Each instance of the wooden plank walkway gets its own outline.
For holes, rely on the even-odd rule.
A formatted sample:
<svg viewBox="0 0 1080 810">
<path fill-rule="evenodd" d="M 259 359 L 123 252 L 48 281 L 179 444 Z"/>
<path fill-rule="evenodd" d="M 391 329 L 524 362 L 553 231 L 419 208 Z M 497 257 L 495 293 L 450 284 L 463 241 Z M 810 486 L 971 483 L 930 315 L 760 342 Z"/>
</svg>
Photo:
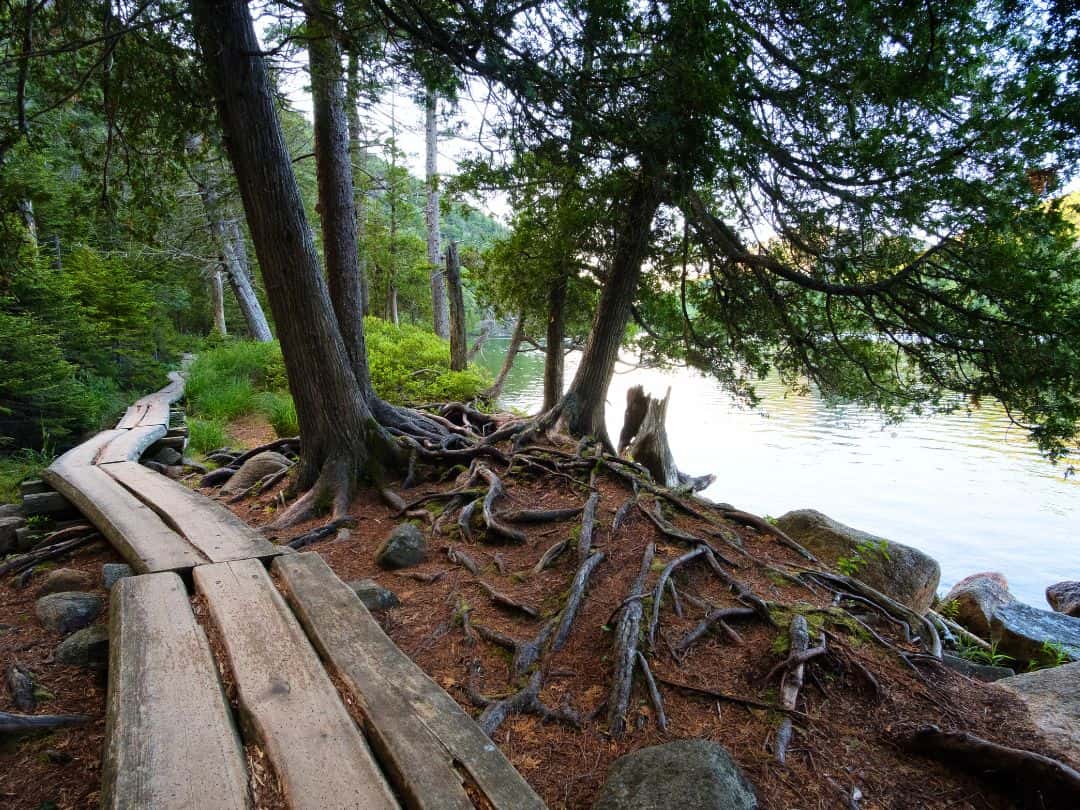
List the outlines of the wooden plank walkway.
<svg viewBox="0 0 1080 810">
<path fill-rule="evenodd" d="M 176 574 L 160 573 L 119 580 L 112 593 L 110 608 L 110 673 L 107 706 L 106 746 L 103 759 L 102 808 L 132 808 L 240 810 L 249 807 L 247 771 L 242 748 L 205 634 L 196 623 L 183 582 Z"/>
<path fill-rule="evenodd" d="M 473 807 L 454 765 L 463 769 L 492 806 L 501 810 L 544 808 L 543 802 L 498 749 L 458 704 L 391 641 L 355 594 L 316 553 L 303 553 L 275 559 L 272 570 L 279 575 L 286 598 L 326 663 L 361 707 L 366 732 L 410 807 L 442 810 Z"/>
<path fill-rule="evenodd" d="M 375 760 L 301 628 L 259 561 L 250 560 L 197 567 L 194 571 L 196 587 L 204 597 L 227 652 L 246 725 L 251 729 L 274 765 L 290 806 L 297 809 L 360 808 L 379 810 L 399 807 Z"/>
<path fill-rule="evenodd" d="M 315 553 L 297 554 L 271 543 L 221 505 L 137 463 L 140 455 L 168 431 L 169 405 L 183 395 L 183 377 L 172 374 L 170 386 L 132 405 L 116 429 L 102 432 L 57 459 L 42 476 L 86 515 L 140 575 L 118 581 L 112 592 L 106 748 L 103 761 L 102 807 L 248 808 L 253 804 L 240 736 L 259 745 L 270 759 L 289 807 L 395 810 L 401 803 L 412 810 L 543 810 L 544 803 L 459 705 L 392 643 L 356 596 Z M 230 669 L 242 720 L 238 735 L 207 637 L 193 613 L 184 583 L 174 572 L 189 572 L 210 613 L 205 620 Z M 280 593 L 263 566 L 271 560 L 286 597 Z M 359 713 L 361 727 L 349 713 L 338 688 Z"/>
</svg>

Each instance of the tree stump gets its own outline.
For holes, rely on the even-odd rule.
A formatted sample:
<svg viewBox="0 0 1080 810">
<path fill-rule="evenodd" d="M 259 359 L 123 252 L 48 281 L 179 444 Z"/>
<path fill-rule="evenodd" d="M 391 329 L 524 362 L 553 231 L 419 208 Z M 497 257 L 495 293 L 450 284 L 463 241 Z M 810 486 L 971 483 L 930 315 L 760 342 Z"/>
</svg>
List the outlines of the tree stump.
<svg viewBox="0 0 1080 810">
<path fill-rule="evenodd" d="M 671 393 L 670 386 L 661 400 L 645 393 L 641 385 L 629 388 L 623 428 L 620 433 L 618 451 L 620 455 L 625 453 L 636 462 L 646 468 L 658 484 L 671 488 L 687 488 L 696 492 L 708 487 L 716 477 L 710 475 L 692 477 L 680 472 L 677 467 L 666 435 L 666 415 Z"/>
</svg>

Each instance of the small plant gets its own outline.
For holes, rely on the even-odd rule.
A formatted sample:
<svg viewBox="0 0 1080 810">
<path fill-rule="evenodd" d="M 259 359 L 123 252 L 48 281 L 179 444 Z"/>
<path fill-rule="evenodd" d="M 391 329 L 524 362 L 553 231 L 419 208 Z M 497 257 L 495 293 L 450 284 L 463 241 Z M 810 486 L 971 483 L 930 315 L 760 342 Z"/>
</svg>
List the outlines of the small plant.
<svg viewBox="0 0 1080 810">
<path fill-rule="evenodd" d="M 51 521 L 50 516 L 38 514 L 26 517 L 25 522 L 27 527 L 34 530 L 41 530 L 48 526 Z"/>
<path fill-rule="evenodd" d="M 958 600 L 954 599 L 941 604 L 938 609 L 939 614 L 952 621 L 956 621 L 959 616 L 959 608 L 960 608 Z"/>
<path fill-rule="evenodd" d="M 888 551 L 888 541 L 884 540 L 877 541 L 867 540 L 857 544 L 853 553 L 849 556 L 839 558 L 836 563 L 837 569 L 846 576 L 854 576 L 867 563 L 874 554 L 879 554 L 887 561 L 891 560 Z"/>
<path fill-rule="evenodd" d="M 1010 656 L 997 652 L 997 641 L 991 644 L 989 650 L 962 638 L 958 639 L 956 652 L 959 657 L 977 664 L 1001 667 L 1005 667 L 1015 660 Z"/>
<path fill-rule="evenodd" d="M 1028 669 L 1031 671 L 1051 668 L 1064 665 L 1070 661 L 1070 656 L 1065 647 L 1061 643 L 1048 640 L 1043 642 L 1040 659 L 1031 659 L 1028 664 Z"/>
<path fill-rule="evenodd" d="M 227 434 L 224 426 L 218 421 L 196 418 L 192 418 L 188 420 L 189 438 L 189 445 L 194 451 L 204 453 L 227 444 Z"/>
</svg>

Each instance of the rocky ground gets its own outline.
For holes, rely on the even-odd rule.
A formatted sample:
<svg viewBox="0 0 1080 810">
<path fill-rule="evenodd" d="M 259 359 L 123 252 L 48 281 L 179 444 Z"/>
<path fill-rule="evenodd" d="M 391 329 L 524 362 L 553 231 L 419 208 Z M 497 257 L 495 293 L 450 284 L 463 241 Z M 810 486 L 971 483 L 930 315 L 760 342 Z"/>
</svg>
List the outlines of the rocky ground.
<svg viewBox="0 0 1080 810">
<path fill-rule="evenodd" d="M 486 523 L 479 502 L 463 520 L 461 510 L 491 488 L 464 468 L 422 470 L 415 486 L 393 488 L 414 506 L 404 515 L 373 490 L 360 491 L 350 506 L 357 525 L 310 543 L 343 579 L 354 584 L 394 641 L 491 731 L 492 737 L 552 808 L 631 808 L 675 800 L 685 807 L 833 808 L 1010 808 L 1025 800 L 1023 791 L 986 773 L 989 754 L 971 768 L 927 756 L 912 733 L 928 724 L 1080 765 L 1060 729 L 1034 727 L 1025 701 L 1040 693 L 1045 704 L 1077 691 L 1070 667 L 1058 668 L 1056 686 L 1042 677 L 1027 690 L 998 688 L 927 659 L 925 634 L 863 602 L 839 581 L 802 576 L 809 569 L 821 571 L 765 525 L 700 506 L 693 515 L 664 498 L 642 491 L 635 503 L 628 479 L 605 469 L 583 473 L 572 445 L 507 468 L 489 463 L 506 493 L 492 502 L 497 531 Z M 0 663 L 25 666 L 43 690 L 36 712 L 87 714 L 87 725 L 7 744 L 0 756 L 0 796 L 5 807 L 95 807 L 103 726 L 104 692 L 102 670 L 61 662 L 61 641 L 81 631 L 87 656 L 101 655 L 92 635 L 38 608 L 51 568 L 69 568 L 75 590 L 104 601 L 103 565 L 120 561 L 103 544 L 91 543 L 33 572 L 24 583 L 9 575 L 0 579 Z M 625 711 L 612 713 L 622 627 L 640 604 L 641 632 L 633 634 L 656 682 L 655 699 L 638 664 Z M 286 477 L 258 494 L 249 488 L 273 475 L 268 465 L 248 486 L 204 487 L 205 494 L 230 501 L 246 489 L 250 495 L 229 505 L 250 524 L 263 527 L 281 507 Z M 933 592 L 916 574 L 888 595 L 920 608 Z M 809 650 L 826 649 L 798 666 L 790 656 L 797 616 L 806 620 Z M 847 569 L 853 553 L 872 560 L 876 547 L 857 539 L 828 562 Z M 669 565 L 674 589 L 662 586 L 654 642 L 648 645 L 654 591 Z M 514 512 L 566 510 L 556 521 L 512 522 Z M 88 600 L 77 600 L 75 624 L 101 625 Z M 584 547 L 581 509 L 591 503 L 596 515 Z M 322 524 L 316 520 L 290 530 L 282 542 L 301 537 Z M 249 444 L 271 439 L 262 427 L 246 425 Z M 728 610 L 727 619 L 693 635 L 716 610 Z M 719 572 L 699 549 L 704 543 L 723 559 Z M 18 711 L 10 690 L 4 690 L 0 711 Z M 468 483 L 467 503 L 445 494 Z M 542 567 L 544 554 L 564 541 L 563 551 Z M 643 571 L 642 599 L 627 599 Z M 555 647 L 571 603 L 574 609 L 561 644 Z M 793 705 L 790 701 L 797 669 L 804 671 Z M 783 765 L 777 751 L 790 731 Z"/>
</svg>

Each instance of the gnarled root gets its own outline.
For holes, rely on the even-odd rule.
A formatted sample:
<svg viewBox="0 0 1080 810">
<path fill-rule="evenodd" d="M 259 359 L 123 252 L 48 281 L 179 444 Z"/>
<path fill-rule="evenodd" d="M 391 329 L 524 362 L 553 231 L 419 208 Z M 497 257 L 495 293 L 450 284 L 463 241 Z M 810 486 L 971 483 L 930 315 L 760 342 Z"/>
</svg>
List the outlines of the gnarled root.
<svg viewBox="0 0 1080 810">
<path fill-rule="evenodd" d="M 532 675 L 524 688 L 509 697 L 496 701 L 485 698 L 474 690 L 471 696 L 475 703 L 482 701 L 487 705 L 476 722 L 489 738 L 512 713 L 529 713 L 538 715 L 544 719 L 568 724 L 575 728 L 580 728 L 581 721 L 579 715 L 567 707 L 551 708 L 540 700 L 539 694 L 542 683 L 542 673 L 538 671 Z"/>
<path fill-rule="evenodd" d="M 656 546 L 650 543 L 646 548 L 638 574 L 619 612 L 614 634 L 614 675 L 607 703 L 608 709 L 608 729 L 613 738 L 619 739 L 626 730 L 626 717 L 633 684 L 633 678 L 643 610 L 642 597 L 644 593 L 646 579 L 651 568 Z"/>
</svg>

